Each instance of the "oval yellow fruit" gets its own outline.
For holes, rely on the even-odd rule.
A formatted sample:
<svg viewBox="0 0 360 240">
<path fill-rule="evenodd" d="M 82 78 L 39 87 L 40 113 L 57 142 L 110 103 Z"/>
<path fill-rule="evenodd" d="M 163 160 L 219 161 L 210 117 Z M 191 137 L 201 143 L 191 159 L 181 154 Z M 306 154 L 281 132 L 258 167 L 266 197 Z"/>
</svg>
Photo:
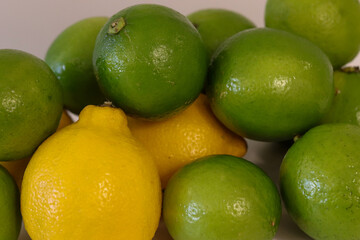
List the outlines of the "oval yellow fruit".
<svg viewBox="0 0 360 240">
<path fill-rule="evenodd" d="M 195 102 L 182 112 L 166 120 L 153 122 L 133 118 L 129 118 L 129 127 L 132 133 L 153 155 L 158 168 L 162 183 L 164 189 L 168 180 L 177 170 L 200 157 L 216 154 L 226 154 L 240 157 L 246 154 L 247 148 L 245 140 L 224 127 L 215 117 L 211 111 L 208 101 L 205 95 L 201 94 Z"/>
<path fill-rule="evenodd" d="M 22 188 L 21 201 L 21 206 L 25 227 L 33 240 L 49 239 L 53 240 L 74 239 L 78 240 L 105 239 L 115 239 L 148 240 L 153 237 L 157 228 L 161 211 L 161 190 L 158 172 L 151 156 L 134 138 L 127 127 L 127 120 L 125 114 L 119 109 L 108 107 L 96 107 L 91 105 L 84 108 L 79 117 L 79 121 L 59 131 L 46 140 L 38 149 L 33 156 L 25 172 Z"/>
</svg>

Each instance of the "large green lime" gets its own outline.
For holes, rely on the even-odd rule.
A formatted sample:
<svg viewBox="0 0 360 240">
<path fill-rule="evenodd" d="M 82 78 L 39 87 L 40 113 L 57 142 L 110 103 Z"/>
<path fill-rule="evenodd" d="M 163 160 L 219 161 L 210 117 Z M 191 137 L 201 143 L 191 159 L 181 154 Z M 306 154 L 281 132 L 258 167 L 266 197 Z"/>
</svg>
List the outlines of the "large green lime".
<svg viewBox="0 0 360 240">
<path fill-rule="evenodd" d="M 216 116 L 229 128 L 240 135 L 253 139 L 265 141 L 280 141 L 290 139 L 295 135 L 302 133 L 317 124 L 329 108 L 334 95 L 333 78 L 333 71 L 330 62 L 325 54 L 316 46 L 307 40 L 284 31 L 264 28 L 244 30 L 231 37 L 222 44 L 215 53 L 210 67 L 207 93 L 210 99 L 211 106 Z"/>
<path fill-rule="evenodd" d="M 193 13 L 188 16 L 189 19 L 194 25 L 198 30 L 201 35 L 208 52 L 210 58 L 214 52 L 219 45 L 225 40 L 231 36 L 243 30 L 255 27 L 254 23 L 242 15 L 236 12 L 230 10 L 220 9 L 203 9 Z"/>
<path fill-rule="evenodd" d="M 278 227 L 281 211 L 280 197 L 276 187 L 267 175 L 257 166 L 241 158 L 228 155 L 215 155 L 202 158 L 182 168 L 171 178 L 164 193 L 163 214 L 164 220 L 170 234 L 175 240 L 238 240 L 243 239 L 260 240 L 273 239 Z"/>
<path fill-rule="evenodd" d="M 289 150 L 282 163 L 280 171 L 281 192 L 286 207 L 290 215 L 302 230 L 314 239 L 341 240 L 359 239 L 360 235 L 360 136 L 360 127 L 355 125 L 345 124 L 325 124 L 314 128 L 309 131 L 294 144 Z"/>
<path fill-rule="evenodd" d="M 44 139 L 54 132 L 55 132 L 62 114 L 63 104 L 62 92 L 60 84 L 54 74 L 45 62 L 38 58 L 30 54 L 21 51 L 8 49 L 0 50 L 0 70 L 1 74 L 0 83 L 0 161 L 17 160 L 31 155 Z"/>
<path fill-rule="evenodd" d="M 267 27 L 275 28 L 285 30 L 297 34 L 310 40 L 321 48 L 328 56 L 333 64 L 334 68 L 338 68 L 351 61 L 357 54 L 360 48 L 360 24 L 356 24 L 360 22 L 360 5 L 358 0 L 300 0 L 268 0 L 265 12 L 265 22 Z"/>
<path fill-rule="evenodd" d="M 64 107 L 77 114 L 86 106 L 91 104 L 95 105 L 103 103 L 105 99 L 98 86 L 95 75 L 93 70 L 92 59 L 96 38 L 101 28 L 106 22 L 109 19 L 105 17 L 91 17 L 75 23 L 64 30 L 54 41 L 49 48 L 46 55 L 45 60 L 54 72 L 63 88 L 64 96 Z"/>
<path fill-rule="evenodd" d="M 335 97 L 331 109 L 325 116 L 323 120 L 324 123 L 336 123 L 338 122 L 355 124 L 360 126 L 360 72 L 359 68 L 348 67 L 338 71 L 334 71 Z"/>
<path fill-rule="evenodd" d="M 2 166 L 0 166 L 0 217 L 2 219 L 2 223 L 0 225 L 0 239 L 5 240 L 17 240 L 20 231 L 21 225 L 20 200 L 20 196 L 18 188 L 15 182 L 10 175 L 6 169 Z"/>
<path fill-rule="evenodd" d="M 186 17 L 175 11 L 163 6 L 147 4 L 140 4 L 125 9 L 112 16 L 101 30 L 96 42 L 93 61 L 99 84 L 105 95 L 117 106 L 121 108 L 129 115 L 151 119 L 163 118 L 174 114 L 183 109 L 194 101 L 200 93 L 204 84 L 207 67 L 207 59 L 206 50 L 199 33 Z"/>
</svg>

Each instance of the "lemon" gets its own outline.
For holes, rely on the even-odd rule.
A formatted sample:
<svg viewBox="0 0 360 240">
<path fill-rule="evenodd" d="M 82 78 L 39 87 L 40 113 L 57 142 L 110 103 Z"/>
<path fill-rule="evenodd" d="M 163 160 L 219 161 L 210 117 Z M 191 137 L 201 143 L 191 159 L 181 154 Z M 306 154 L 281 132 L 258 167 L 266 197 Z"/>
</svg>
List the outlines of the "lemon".
<svg viewBox="0 0 360 240">
<path fill-rule="evenodd" d="M 168 180 L 178 169 L 200 157 L 215 154 L 227 154 L 241 157 L 246 153 L 247 147 L 245 140 L 241 137 L 233 133 L 222 125 L 215 117 L 211 111 L 208 101 L 205 95 L 201 94 L 195 102 L 184 111 L 166 120 L 153 122 L 131 118 L 129 120 L 129 127 L 133 135 L 153 154 L 161 178 L 163 189 L 166 185 Z"/>
<path fill-rule="evenodd" d="M 16 182 L 19 188 L 20 189 L 21 189 L 21 185 L 24 173 L 29 161 L 30 161 L 30 157 L 12 161 L 6 161 L 0 162 L 0 165 L 4 166 L 9 172 Z M 62 116 L 59 124 L 57 130 L 59 130 L 68 125 L 72 123 L 72 121 L 68 114 L 67 114 L 66 110 L 63 110 Z"/>
<path fill-rule="evenodd" d="M 357 54 L 360 49 L 360 25 L 355 23 L 360 22 L 360 5 L 358 0 L 300 0 L 268 0 L 266 5 L 265 16 L 265 22 L 266 26 L 291 32 L 308 39 L 318 46 L 327 54 L 335 69 L 339 68 L 352 60 Z"/>
<path fill-rule="evenodd" d="M 0 161 L 6 161 L 19 159 L 31 156 L 38 146 L 50 135 L 55 132 L 58 125 L 63 107 L 63 99 L 61 86 L 53 72 L 44 61 L 28 53 L 22 51 L 11 49 L 2 49 L 0 52 L 0 72 L 1 72 L 0 85 Z"/>
<path fill-rule="evenodd" d="M 187 18 L 175 10 L 163 6 L 152 4 L 139 4 L 124 9 L 113 15 L 103 27 L 96 40 L 93 58 L 94 69 L 99 85 L 105 96 L 129 115 L 149 119 L 159 119 L 166 118 L 183 110 L 197 98 L 204 86 L 208 62 L 205 46 L 199 33 Z"/>
<path fill-rule="evenodd" d="M 80 113 L 79 121 L 55 133 L 40 146 L 31 159 L 24 175 L 21 196 L 21 206 L 25 227 L 31 238 L 35 240 L 46 239 L 58 240 L 69 239 L 83 240 L 100 239 L 114 239 L 149 240 L 154 236 L 160 218 L 161 206 L 161 188 L 159 176 L 151 155 L 134 139 L 127 127 L 127 119 L 122 110 L 110 107 L 97 107 L 89 105 Z"/>
</svg>

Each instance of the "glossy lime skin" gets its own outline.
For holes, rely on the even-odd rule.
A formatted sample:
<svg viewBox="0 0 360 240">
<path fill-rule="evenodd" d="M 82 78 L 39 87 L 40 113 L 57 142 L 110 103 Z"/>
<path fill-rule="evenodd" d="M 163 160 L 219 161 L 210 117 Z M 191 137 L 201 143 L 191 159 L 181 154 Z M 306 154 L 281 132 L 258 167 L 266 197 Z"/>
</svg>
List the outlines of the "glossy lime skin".
<svg viewBox="0 0 360 240">
<path fill-rule="evenodd" d="M 63 98 L 61 86 L 53 72 L 44 61 L 30 54 L 18 50 L 6 49 L 0 50 L 0 70 L 1 74 L 0 81 L 0 161 L 17 160 L 31 155 L 40 144 L 44 140 L 56 130 L 60 120 L 63 108 Z"/>
<path fill-rule="evenodd" d="M 177 172 L 170 180 L 164 193 L 163 212 L 164 221 L 171 236 L 176 240 L 228 240 L 245 239 L 260 240 L 273 239 L 278 227 L 281 211 L 280 197 L 276 187 L 267 175 L 257 166 L 241 158 L 228 155 L 214 155 L 202 158 L 186 166 Z"/>
<path fill-rule="evenodd" d="M 45 59 L 46 63 L 50 66 L 59 80 L 64 92 L 64 107 L 77 114 L 87 105 L 98 105 L 104 103 L 105 99 L 97 83 L 93 68 L 92 59 L 93 52 L 97 35 L 102 27 L 107 21 L 107 17 L 90 17 L 75 23 L 64 30 L 54 41 L 48 49 Z"/>
<path fill-rule="evenodd" d="M 329 108 L 334 95 L 333 78 L 333 71 L 329 60 L 321 50 L 309 41 L 284 31 L 265 28 L 244 30 L 226 40 L 218 49 L 215 54 L 209 70 L 209 78 L 207 93 L 213 111 L 220 121 L 230 129 L 238 134 L 252 139 L 264 141 L 281 141 L 290 139 L 317 124 Z"/>
<path fill-rule="evenodd" d="M 20 196 L 18 188 L 15 182 L 11 176 L 6 169 L 2 166 L 0 166 L 0 202 L 1 200 L 0 208 L 0 219 L 2 219 L 2 222 L 0 226 L 0 239 L 13 240 L 17 240 L 21 227 L 21 223 L 22 219 L 20 209 Z"/>
<path fill-rule="evenodd" d="M 311 237 L 315 239 L 340 240 L 360 239 L 360 153 L 359 149 L 360 143 L 360 127 L 355 125 L 337 123 L 321 125 L 310 130 L 291 147 L 283 160 L 280 171 L 281 194 L 288 212 L 300 228 Z"/>
<path fill-rule="evenodd" d="M 129 115 L 149 119 L 158 119 L 168 117 L 182 110 L 194 101 L 200 93 L 204 84 L 207 68 L 207 59 L 206 50 L 199 33 L 187 18 L 174 10 L 163 6 L 148 4 L 140 4 L 125 9 L 112 16 L 102 29 L 96 41 L 93 62 L 100 87 L 106 96 L 117 106 L 121 108 Z M 109 33 L 109 26 L 122 17 L 126 24 L 117 34 Z"/>
<path fill-rule="evenodd" d="M 318 46 L 327 54 L 335 69 L 339 68 L 355 58 L 360 49 L 360 24 L 354 24 L 360 22 L 360 5 L 358 0 L 319 0 L 315 1 L 311 0 L 268 0 L 266 5 L 265 16 L 265 23 L 267 27 L 285 30 L 293 33 L 308 39 Z"/>
<path fill-rule="evenodd" d="M 251 28 L 255 28 L 255 24 L 248 19 L 242 15 L 236 12 L 228 10 L 222 9 L 203 9 L 188 15 L 188 19 L 192 22 L 197 29 L 201 35 L 208 52 L 208 56 L 211 57 L 219 45 L 228 38 L 233 35 L 243 30 Z"/>
<path fill-rule="evenodd" d="M 347 72 L 340 70 L 334 72 L 335 97 L 331 109 L 325 116 L 322 122 L 325 123 L 349 123 L 354 124 L 360 126 L 360 70 L 355 70 L 352 72 Z"/>
</svg>

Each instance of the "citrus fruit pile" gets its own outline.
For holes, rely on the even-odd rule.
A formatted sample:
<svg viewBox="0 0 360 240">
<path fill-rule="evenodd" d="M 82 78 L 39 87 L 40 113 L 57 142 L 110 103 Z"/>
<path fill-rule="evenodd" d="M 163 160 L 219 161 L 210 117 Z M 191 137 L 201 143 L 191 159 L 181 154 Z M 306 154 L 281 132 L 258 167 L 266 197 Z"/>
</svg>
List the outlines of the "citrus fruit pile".
<svg viewBox="0 0 360 240">
<path fill-rule="evenodd" d="M 110 17 L 90 17 L 75 23 L 63 31 L 50 46 L 44 60 L 25 52 L 13 49 L 0 49 L 0 201 L 0 217 L 7 220 L 0 228 L 0 239 L 17 240 L 22 221 L 30 237 L 35 240 L 73 239 L 77 240 L 104 239 L 152 240 L 162 221 L 174 240 L 193 240 L 273 239 L 277 233 L 282 213 L 282 203 L 293 220 L 306 234 L 315 239 L 360 239 L 360 76 L 358 67 L 343 67 L 358 54 L 360 47 L 360 24 L 360 3 L 356 0 L 322 0 L 316 1 L 268 0 L 264 17 L 267 28 L 258 28 L 240 13 L 222 9 L 203 9 L 186 16 L 168 7 L 152 4 L 139 4 L 121 10 Z M 295 141 L 286 154 L 281 165 L 279 183 L 274 181 L 257 165 L 243 158 L 249 148 L 245 138 L 268 142 Z M 79 116 L 74 124 L 68 112 Z"/>
</svg>

